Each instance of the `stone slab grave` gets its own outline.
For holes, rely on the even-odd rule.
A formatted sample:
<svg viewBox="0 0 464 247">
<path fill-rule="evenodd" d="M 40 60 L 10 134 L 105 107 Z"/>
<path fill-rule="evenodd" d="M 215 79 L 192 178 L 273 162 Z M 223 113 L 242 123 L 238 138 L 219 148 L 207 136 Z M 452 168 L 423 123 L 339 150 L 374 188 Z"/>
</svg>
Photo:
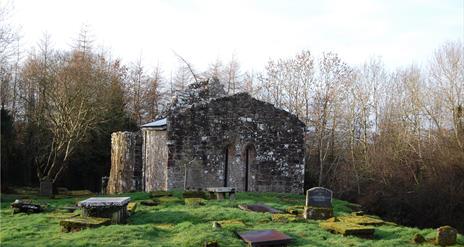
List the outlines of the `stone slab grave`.
<svg viewBox="0 0 464 247">
<path fill-rule="evenodd" d="M 293 239 L 285 234 L 275 230 L 256 230 L 254 231 L 237 233 L 240 238 L 244 241 L 250 246 L 256 247 L 263 246 L 287 246 Z"/>
<path fill-rule="evenodd" d="M 375 228 L 371 226 L 365 226 L 352 223 L 344 222 L 329 222 L 325 221 L 325 222 L 318 223 L 320 227 L 333 233 L 336 233 L 341 234 L 345 236 L 350 235 L 352 235 L 360 237 L 364 237 L 368 238 L 372 237 L 375 231 Z"/>
<path fill-rule="evenodd" d="M 377 226 L 382 225 L 385 223 L 382 219 L 372 217 L 364 215 L 361 216 L 357 215 L 345 215 L 343 216 L 339 216 L 335 218 L 333 218 L 335 222 L 336 221 L 350 223 L 361 225 L 373 226 Z"/>
<path fill-rule="evenodd" d="M 92 217 L 111 218 L 111 223 L 116 224 L 125 223 L 128 216 L 127 210 L 127 206 L 130 201 L 130 197 L 93 197 L 78 203 L 78 206 L 83 208 L 83 217 Z"/>
<path fill-rule="evenodd" d="M 85 228 L 95 228 L 100 226 L 109 225 L 111 224 L 111 219 L 107 218 L 87 217 L 70 217 L 72 218 L 65 219 L 60 221 L 61 230 L 64 232 L 74 232 L 79 231 Z"/>
<path fill-rule="evenodd" d="M 303 215 L 305 219 L 311 219 L 318 220 L 327 219 L 333 217 L 332 198 L 333 193 L 331 190 L 321 187 L 316 187 L 309 189 L 306 193 L 306 198 L 305 207 Z"/>
<path fill-rule="evenodd" d="M 13 208 L 13 214 L 20 213 L 39 213 L 43 211 L 44 210 L 42 206 L 38 204 L 32 203 L 31 201 L 27 200 L 16 200 L 12 203 L 11 204 L 11 208 Z"/>
<path fill-rule="evenodd" d="M 283 212 L 279 210 L 268 206 L 263 204 L 245 204 L 241 205 L 238 205 L 239 208 L 246 211 L 259 212 L 263 212 L 261 213 L 267 212 L 273 214 L 281 213 Z"/>
<path fill-rule="evenodd" d="M 227 194 L 230 200 L 234 200 L 235 199 L 235 195 L 236 189 L 232 187 L 210 187 L 205 189 L 209 192 L 210 196 L 211 199 L 215 198 L 219 200 L 221 200 L 225 199 Z"/>
</svg>

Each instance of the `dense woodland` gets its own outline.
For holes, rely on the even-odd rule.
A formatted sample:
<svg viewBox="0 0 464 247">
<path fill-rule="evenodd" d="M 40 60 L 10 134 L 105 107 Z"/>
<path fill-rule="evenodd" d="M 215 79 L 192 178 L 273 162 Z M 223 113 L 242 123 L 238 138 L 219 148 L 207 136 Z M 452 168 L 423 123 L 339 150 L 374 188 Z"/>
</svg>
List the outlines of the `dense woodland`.
<svg viewBox="0 0 464 247">
<path fill-rule="evenodd" d="M 165 108 L 177 91 L 182 90 L 192 81 L 215 77 L 221 80 L 228 95 L 244 91 L 261 100 L 269 102 L 298 116 L 307 126 L 306 186 L 324 186 L 333 189 L 337 197 L 360 203 L 370 211 L 407 225 L 430 226 L 449 224 L 464 230 L 464 75 L 464 47 L 462 42 L 450 41 L 430 52 L 430 59 L 419 65 L 389 69 L 377 57 L 369 59 L 362 65 L 348 65 L 337 53 L 325 52 L 316 57 L 311 51 L 304 50 L 284 58 L 269 60 L 263 71 L 244 71 L 234 56 L 228 61 L 213 61 L 207 71 L 201 71 L 178 54 L 179 64 L 175 71 L 168 73 L 160 67 L 145 68 L 140 61 L 125 63 L 111 55 L 111 51 L 97 51 L 85 30 L 76 35 L 72 46 L 64 50 L 54 49 L 52 38 L 46 35 L 33 50 L 22 47 L 20 36 L 6 20 L 3 11 L 0 16 L 1 143 L 1 172 L 2 192 L 15 185 L 37 186 L 39 181 L 50 180 L 63 187 L 98 191 L 101 177 L 109 174 L 110 160 L 110 136 L 113 131 L 133 130 L 143 123 L 154 120 Z"/>
</svg>

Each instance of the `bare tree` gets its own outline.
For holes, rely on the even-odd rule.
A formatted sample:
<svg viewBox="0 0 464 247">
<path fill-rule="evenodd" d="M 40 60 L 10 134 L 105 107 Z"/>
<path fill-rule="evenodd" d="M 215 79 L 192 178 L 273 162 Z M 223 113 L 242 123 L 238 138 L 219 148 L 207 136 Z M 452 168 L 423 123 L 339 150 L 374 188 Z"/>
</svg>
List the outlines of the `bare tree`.
<svg viewBox="0 0 464 247">
<path fill-rule="evenodd" d="M 160 90 L 162 82 L 163 84 L 162 73 L 161 69 L 158 65 L 154 70 L 152 74 L 149 78 L 149 81 L 148 88 L 146 91 L 145 97 L 147 102 L 147 105 L 148 119 L 151 120 L 155 119 L 160 112 L 162 110 L 160 109 L 162 102 L 162 96 Z"/>
<path fill-rule="evenodd" d="M 138 59 L 135 63 L 131 64 L 129 69 L 128 84 L 127 82 L 128 87 L 127 91 L 128 95 L 130 111 L 132 115 L 132 118 L 136 121 L 138 125 L 141 125 L 144 120 L 145 116 L 144 106 L 145 102 L 144 95 L 149 83 L 149 79 L 144 70 L 141 59 Z"/>
<path fill-rule="evenodd" d="M 463 124 L 464 118 L 464 50 L 462 42 L 449 42 L 444 45 L 435 52 L 429 68 L 430 74 L 430 79 L 434 86 L 437 92 L 437 96 L 442 100 L 447 119 L 452 126 L 455 140 L 460 149 L 464 151 L 464 128 Z M 437 120 L 434 121 L 438 124 Z"/>
<path fill-rule="evenodd" d="M 225 87 L 226 93 L 229 94 L 234 94 L 241 90 L 242 87 L 241 82 L 241 78 L 242 76 L 240 72 L 240 65 L 235 55 L 236 54 L 233 54 L 230 60 L 223 69 L 223 76 Z"/>
</svg>

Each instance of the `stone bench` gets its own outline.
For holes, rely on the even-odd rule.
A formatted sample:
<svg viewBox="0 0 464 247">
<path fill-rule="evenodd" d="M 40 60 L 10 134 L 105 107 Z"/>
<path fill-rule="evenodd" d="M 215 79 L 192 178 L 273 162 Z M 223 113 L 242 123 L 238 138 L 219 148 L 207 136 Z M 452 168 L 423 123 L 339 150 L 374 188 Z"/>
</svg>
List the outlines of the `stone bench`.
<svg viewBox="0 0 464 247">
<path fill-rule="evenodd" d="M 210 187 L 205 189 L 208 191 L 211 199 L 215 198 L 218 200 L 222 200 L 226 198 L 226 195 L 227 193 L 230 200 L 234 200 L 235 199 L 235 195 L 236 189 L 232 187 Z"/>
<path fill-rule="evenodd" d="M 77 205 L 83 209 L 82 214 L 85 217 L 89 217 L 110 218 L 112 223 L 115 224 L 125 223 L 128 216 L 127 206 L 130 201 L 130 197 L 93 197 L 86 200 L 79 202 Z"/>
</svg>

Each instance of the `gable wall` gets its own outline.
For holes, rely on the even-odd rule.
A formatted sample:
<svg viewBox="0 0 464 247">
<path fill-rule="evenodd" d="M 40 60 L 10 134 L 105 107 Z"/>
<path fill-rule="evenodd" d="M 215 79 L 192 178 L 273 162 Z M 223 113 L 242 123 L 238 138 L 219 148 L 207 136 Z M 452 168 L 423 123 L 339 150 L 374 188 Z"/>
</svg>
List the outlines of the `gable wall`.
<svg viewBox="0 0 464 247">
<path fill-rule="evenodd" d="M 256 154 L 249 166 L 248 191 L 259 191 L 290 192 L 299 193 L 303 192 L 304 152 L 304 124 L 294 116 L 267 103 L 253 99 L 247 94 L 237 94 L 232 96 L 215 99 L 208 102 L 197 103 L 187 108 L 174 109 L 168 116 L 167 142 L 168 146 L 168 189 L 177 188 L 183 188 L 187 166 L 187 187 L 193 188 L 218 187 L 224 185 L 225 148 L 234 151 L 229 153 L 228 185 L 235 187 L 240 191 L 245 190 L 245 149 L 247 145 L 253 146 Z"/>
</svg>

